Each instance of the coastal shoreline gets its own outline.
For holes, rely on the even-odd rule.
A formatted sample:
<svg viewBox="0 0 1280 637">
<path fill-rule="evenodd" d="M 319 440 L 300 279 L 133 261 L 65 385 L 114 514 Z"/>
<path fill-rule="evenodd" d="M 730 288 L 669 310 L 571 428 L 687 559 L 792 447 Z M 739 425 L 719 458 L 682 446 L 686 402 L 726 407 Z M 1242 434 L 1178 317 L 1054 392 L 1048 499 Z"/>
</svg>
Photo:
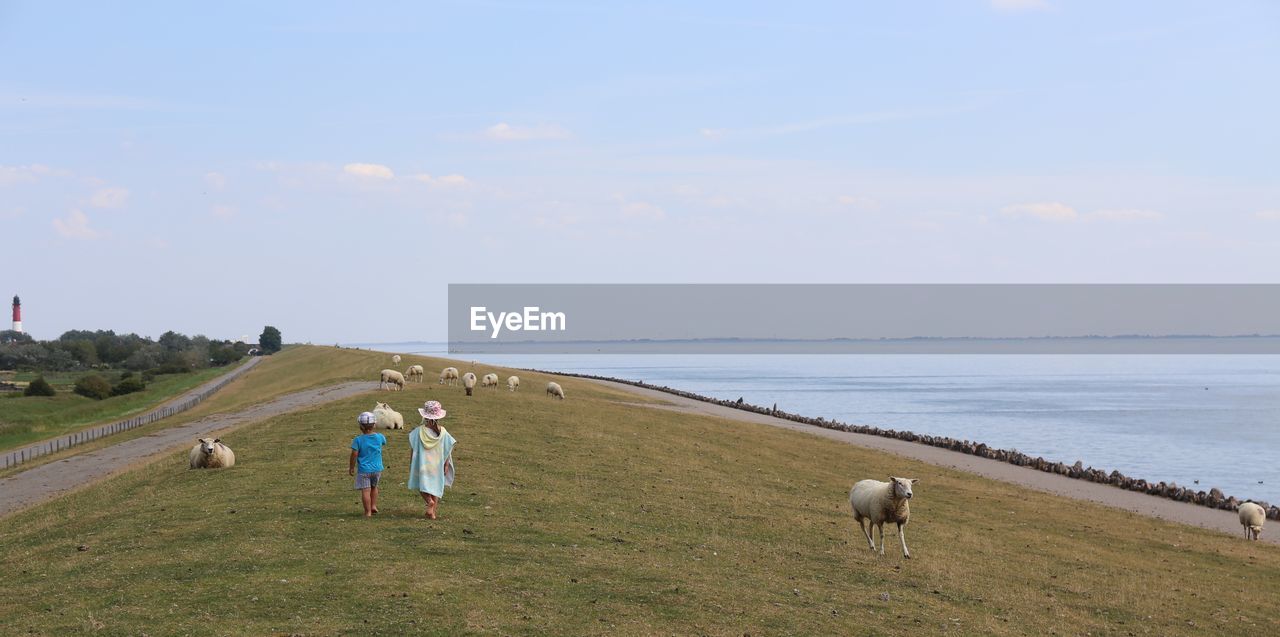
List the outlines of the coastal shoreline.
<svg viewBox="0 0 1280 637">
<path fill-rule="evenodd" d="M 1086 466 L 1081 462 L 1070 465 L 1012 451 L 994 448 L 983 443 L 808 417 L 738 401 L 721 400 L 674 388 L 637 381 L 587 374 L 531 369 L 537 372 L 593 381 L 671 403 L 667 405 L 644 404 L 649 407 L 665 408 L 781 427 L 831 438 L 1068 497 L 1096 502 L 1153 517 L 1236 534 L 1242 532 L 1235 511 L 1240 501 L 1217 490 L 1195 491 L 1173 484 L 1152 482 Z M 1272 520 L 1280 519 L 1280 507 L 1261 502 Z M 1280 539 L 1273 534 L 1265 540 L 1276 544 Z"/>
</svg>

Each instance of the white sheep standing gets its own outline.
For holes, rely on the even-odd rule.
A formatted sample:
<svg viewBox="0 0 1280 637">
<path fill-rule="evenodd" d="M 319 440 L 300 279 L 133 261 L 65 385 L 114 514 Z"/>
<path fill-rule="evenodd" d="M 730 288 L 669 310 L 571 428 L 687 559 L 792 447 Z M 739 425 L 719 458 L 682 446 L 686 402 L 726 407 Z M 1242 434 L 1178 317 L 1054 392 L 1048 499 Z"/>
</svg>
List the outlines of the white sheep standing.
<svg viewBox="0 0 1280 637">
<path fill-rule="evenodd" d="M 557 382 L 548 382 L 546 390 L 547 395 L 557 397 L 561 399 L 565 399 L 565 394 L 563 389 Z"/>
<path fill-rule="evenodd" d="M 455 385 L 459 378 L 459 372 L 457 368 L 453 367 L 447 367 L 442 370 L 439 381 L 439 384 L 444 384 Z"/>
<path fill-rule="evenodd" d="M 468 372 L 462 375 L 462 380 L 465 390 L 467 396 L 471 396 L 476 384 L 477 379 L 475 374 L 471 372 Z"/>
<path fill-rule="evenodd" d="M 397 365 L 400 364 L 401 360 L 402 360 L 400 355 L 396 354 L 392 356 L 392 360 L 393 364 Z"/>
<path fill-rule="evenodd" d="M 912 486 L 918 479 L 899 478 L 891 476 L 889 483 L 868 479 L 857 482 L 851 489 L 849 498 L 854 517 L 869 543 L 871 550 L 875 551 L 876 547 L 872 536 L 873 526 L 880 529 L 880 555 L 884 554 L 884 542 L 883 526 L 885 522 L 896 522 L 904 558 L 911 558 L 905 539 L 904 529 L 909 520 L 910 514 L 908 502 L 912 497 Z M 864 518 L 868 523 L 864 529 L 863 523 Z"/>
<path fill-rule="evenodd" d="M 507 386 L 509 390 L 513 392 L 518 390 L 520 385 L 520 381 L 519 377 L 512 375 L 507 380 Z"/>
<path fill-rule="evenodd" d="M 218 439 L 210 440 L 202 437 L 189 453 L 189 469 L 208 468 L 226 468 L 235 465 L 235 453 Z"/>
<path fill-rule="evenodd" d="M 422 365 L 415 364 L 408 368 L 405 375 L 407 381 L 415 381 L 421 383 L 423 380 L 425 373 L 424 369 Z"/>
<path fill-rule="evenodd" d="M 1258 540 L 1266 517 L 1266 513 L 1263 507 L 1251 501 L 1247 501 L 1238 505 L 1239 520 L 1244 529 L 1246 539 L 1254 540 Z"/>
<path fill-rule="evenodd" d="M 499 376 L 495 373 L 488 373 L 481 378 L 481 387 L 491 387 L 496 390 L 499 385 Z"/>
<path fill-rule="evenodd" d="M 405 382 L 403 374 L 398 371 L 390 369 L 385 369 L 381 371 L 381 377 L 379 389 L 385 389 L 390 387 L 390 385 L 396 385 L 399 390 L 403 390 Z"/>
<path fill-rule="evenodd" d="M 372 412 L 377 417 L 377 424 L 388 429 L 404 429 L 404 420 L 402 414 L 394 410 L 388 403 L 382 402 L 377 402 Z"/>
</svg>

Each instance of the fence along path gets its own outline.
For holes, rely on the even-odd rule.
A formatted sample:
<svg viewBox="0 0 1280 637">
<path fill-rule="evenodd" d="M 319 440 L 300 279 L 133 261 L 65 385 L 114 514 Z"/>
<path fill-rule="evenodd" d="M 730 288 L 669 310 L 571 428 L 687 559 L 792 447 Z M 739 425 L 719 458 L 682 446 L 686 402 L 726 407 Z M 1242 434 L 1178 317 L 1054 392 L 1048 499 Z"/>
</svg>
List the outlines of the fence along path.
<svg viewBox="0 0 1280 637">
<path fill-rule="evenodd" d="M 53 439 L 40 442 L 8 452 L 0 460 L 0 469 L 16 466 L 32 459 L 121 432 L 133 429 L 191 409 L 259 363 L 263 359 L 254 357 L 230 372 L 208 382 L 148 412 L 125 420 L 97 426 Z"/>
</svg>

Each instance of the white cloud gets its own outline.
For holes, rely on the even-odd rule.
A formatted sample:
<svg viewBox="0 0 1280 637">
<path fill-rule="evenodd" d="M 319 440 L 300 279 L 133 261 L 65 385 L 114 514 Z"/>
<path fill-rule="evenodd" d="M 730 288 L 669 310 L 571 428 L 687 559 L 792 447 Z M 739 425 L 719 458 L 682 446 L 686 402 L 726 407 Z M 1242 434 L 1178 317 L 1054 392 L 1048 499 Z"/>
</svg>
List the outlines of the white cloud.
<svg viewBox="0 0 1280 637">
<path fill-rule="evenodd" d="M 698 131 L 702 137 L 709 139 L 718 139 L 724 136 L 726 129 L 720 128 L 703 128 Z"/>
<path fill-rule="evenodd" d="M 1013 217 L 1032 217 L 1043 221 L 1056 222 L 1139 222 L 1156 221 L 1163 219 L 1163 215 L 1156 211 L 1141 209 L 1100 209 L 1084 214 L 1065 204 L 1057 202 L 1041 202 L 1007 206 L 1001 210 L 1005 215 Z"/>
<path fill-rule="evenodd" d="M 659 206 L 645 202 L 624 202 L 622 208 L 622 212 L 625 217 L 639 219 L 645 219 L 657 221 L 665 219 L 666 215 L 665 211 Z"/>
<path fill-rule="evenodd" d="M 489 139 L 499 141 L 522 141 L 566 139 L 572 135 L 567 130 L 557 124 L 540 124 L 532 126 L 513 126 L 504 122 L 490 127 L 483 134 Z"/>
<path fill-rule="evenodd" d="M 6 186 L 18 183 L 35 181 L 39 177 L 53 174 L 54 172 L 50 167 L 39 164 L 32 165 L 12 166 L 0 165 L 0 186 Z"/>
<path fill-rule="evenodd" d="M 343 168 L 343 172 L 349 175 L 366 178 L 391 179 L 395 176 L 391 168 L 384 165 L 365 163 L 348 163 Z"/>
<path fill-rule="evenodd" d="M 1016 11 L 1045 10 L 1051 8 L 1047 0 L 989 0 L 989 3 L 992 8 L 1000 11 Z"/>
<path fill-rule="evenodd" d="M 216 205 L 213 205 L 210 210 L 211 214 L 221 219 L 229 219 L 235 216 L 238 211 L 236 207 L 229 205 L 220 204 Z"/>
<path fill-rule="evenodd" d="M 225 188 L 228 179 L 222 174 L 218 172 L 209 172 L 204 175 L 204 182 L 211 188 L 219 190 Z"/>
<path fill-rule="evenodd" d="M 408 177 L 409 179 L 434 186 L 449 187 L 459 187 L 468 186 L 472 183 L 466 177 L 459 174 L 453 174 L 436 177 L 426 173 L 420 173 Z"/>
<path fill-rule="evenodd" d="M 1271 210 L 1265 210 L 1254 213 L 1254 218 L 1265 221 L 1280 221 L 1280 209 L 1275 209 Z"/>
<path fill-rule="evenodd" d="M 53 225 L 56 232 L 64 238 L 89 240 L 98 238 L 100 233 L 89 227 L 89 221 L 86 215 L 80 210 L 72 210 L 66 219 L 59 218 L 53 219 Z"/>
<path fill-rule="evenodd" d="M 126 188 L 113 187 L 103 189 L 98 191 L 91 197 L 90 202 L 91 205 L 98 208 L 119 208 L 124 206 L 129 198 L 130 192 Z"/>
<path fill-rule="evenodd" d="M 1090 220 L 1124 222 L 1135 221 L 1155 221 L 1163 218 L 1162 214 L 1155 211 L 1139 209 L 1104 209 L 1091 212 L 1087 218 Z"/>
<path fill-rule="evenodd" d="M 1079 217 L 1079 213 L 1073 208 L 1064 204 L 1055 202 L 1041 202 L 1012 205 L 1004 207 L 1001 212 L 1007 216 L 1018 217 L 1032 217 L 1046 221 L 1063 222 L 1076 221 Z"/>
<path fill-rule="evenodd" d="M 865 210 L 875 210 L 879 208 L 878 202 L 870 197 L 850 195 L 842 195 L 835 198 L 838 204 L 856 209 Z"/>
</svg>

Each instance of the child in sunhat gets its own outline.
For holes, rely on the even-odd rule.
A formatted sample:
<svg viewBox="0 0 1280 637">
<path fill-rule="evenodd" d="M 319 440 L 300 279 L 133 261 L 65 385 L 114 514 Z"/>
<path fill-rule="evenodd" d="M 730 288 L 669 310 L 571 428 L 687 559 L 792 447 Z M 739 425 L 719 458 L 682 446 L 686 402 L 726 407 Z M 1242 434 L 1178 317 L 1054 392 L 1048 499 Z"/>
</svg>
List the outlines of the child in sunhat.
<svg viewBox="0 0 1280 637">
<path fill-rule="evenodd" d="M 377 506 L 378 488 L 381 474 L 384 469 L 381 450 L 387 441 L 383 434 L 372 432 L 378 420 L 373 412 L 362 412 L 357 419 L 361 434 L 352 439 L 349 465 L 349 475 L 355 476 L 355 489 L 360 490 L 365 517 L 370 517 L 378 512 Z"/>
<path fill-rule="evenodd" d="M 437 520 L 437 508 L 445 488 L 452 485 L 454 480 L 454 467 L 451 455 L 455 440 L 447 430 L 440 426 L 439 421 L 445 417 L 446 412 L 438 401 L 428 401 L 418 411 L 423 418 L 422 424 L 409 433 L 410 451 L 410 469 L 408 489 L 419 491 L 426 505 L 425 517 Z"/>
</svg>

